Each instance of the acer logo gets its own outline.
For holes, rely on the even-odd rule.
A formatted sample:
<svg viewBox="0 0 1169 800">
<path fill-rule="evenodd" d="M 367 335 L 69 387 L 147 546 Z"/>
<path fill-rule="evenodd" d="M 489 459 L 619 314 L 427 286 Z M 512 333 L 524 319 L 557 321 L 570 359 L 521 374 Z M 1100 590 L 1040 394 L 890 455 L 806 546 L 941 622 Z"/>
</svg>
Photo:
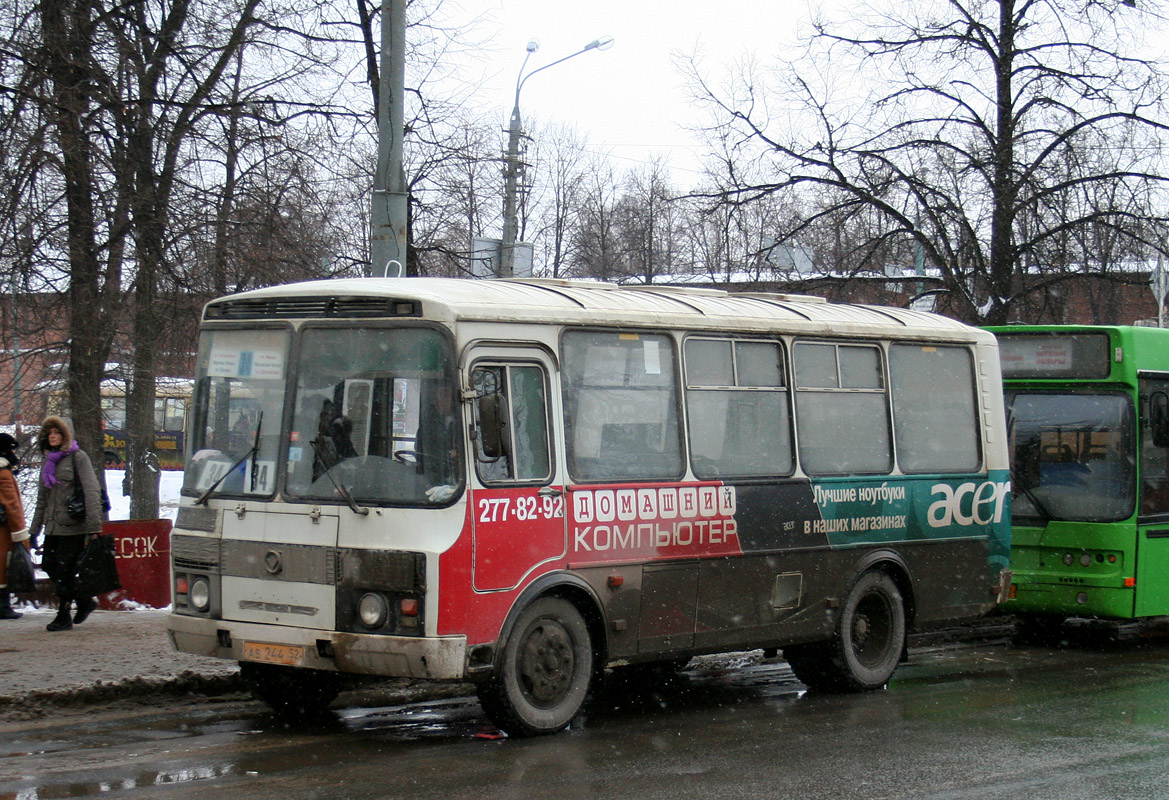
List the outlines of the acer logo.
<svg viewBox="0 0 1169 800">
<path fill-rule="evenodd" d="M 943 496 L 930 505 L 927 516 L 928 524 L 935 528 L 957 525 L 963 526 L 976 525 L 984 526 L 1002 521 L 1005 501 L 1010 492 L 1010 481 L 986 481 L 981 483 L 969 482 L 953 487 L 947 484 L 934 484 L 930 494 Z"/>
</svg>

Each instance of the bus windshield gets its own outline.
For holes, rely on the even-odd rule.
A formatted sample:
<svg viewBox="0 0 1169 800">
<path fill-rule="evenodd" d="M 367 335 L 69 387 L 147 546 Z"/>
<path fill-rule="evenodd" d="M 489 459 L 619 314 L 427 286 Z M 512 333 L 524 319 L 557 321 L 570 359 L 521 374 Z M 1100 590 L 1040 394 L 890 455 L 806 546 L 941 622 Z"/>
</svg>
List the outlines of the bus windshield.
<svg viewBox="0 0 1169 800">
<path fill-rule="evenodd" d="M 295 502 L 339 501 L 346 496 L 372 504 L 443 504 L 452 499 L 461 487 L 462 463 L 461 429 L 452 348 L 440 332 L 425 328 L 352 327 L 336 328 L 310 327 L 301 332 L 289 441 L 286 499 Z"/>
<path fill-rule="evenodd" d="M 287 330 L 223 330 L 205 332 L 201 335 L 194 401 L 195 411 L 191 432 L 190 455 L 184 477 L 184 491 L 200 495 L 206 492 L 235 495 L 269 495 L 274 492 L 278 459 L 280 423 L 284 403 L 290 335 Z"/>
<path fill-rule="evenodd" d="M 1015 517 L 1037 517 L 1045 520 L 1116 521 L 1132 516 L 1135 496 L 1135 446 L 1131 432 L 1134 428 L 1132 401 L 1120 393 L 1017 393 L 1007 394 L 1013 493 L 1013 513 Z"/>
</svg>

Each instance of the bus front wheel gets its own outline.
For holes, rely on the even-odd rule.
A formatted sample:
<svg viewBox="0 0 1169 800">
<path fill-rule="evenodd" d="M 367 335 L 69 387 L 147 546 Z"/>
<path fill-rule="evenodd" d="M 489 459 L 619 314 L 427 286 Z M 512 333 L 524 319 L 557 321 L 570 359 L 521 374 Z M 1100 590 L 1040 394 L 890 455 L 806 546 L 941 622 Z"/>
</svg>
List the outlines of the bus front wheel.
<svg viewBox="0 0 1169 800">
<path fill-rule="evenodd" d="M 589 690 L 594 668 L 591 638 L 585 621 L 575 606 L 562 598 L 543 596 L 522 611 L 502 649 L 496 675 L 478 687 L 478 696 L 486 714 L 502 730 L 513 736 L 533 736 L 555 733 L 568 725 L 578 712 Z"/>
<path fill-rule="evenodd" d="M 785 648 L 784 654 L 796 677 L 813 690 L 862 691 L 880 688 L 887 683 L 899 663 L 906 641 L 906 619 L 903 599 L 893 579 L 884 572 L 874 570 L 862 574 L 852 587 L 842 608 L 834 637 L 830 641 Z"/>
<path fill-rule="evenodd" d="M 272 665 L 245 661 L 240 663 L 240 674 L 245 684 L 256 698 L 269 705 L 278 716 L 296 718 L 316 715 L 324 711 L 339 694 L 342 680 L 338 674 L 327 671 Z"/>
</svg>

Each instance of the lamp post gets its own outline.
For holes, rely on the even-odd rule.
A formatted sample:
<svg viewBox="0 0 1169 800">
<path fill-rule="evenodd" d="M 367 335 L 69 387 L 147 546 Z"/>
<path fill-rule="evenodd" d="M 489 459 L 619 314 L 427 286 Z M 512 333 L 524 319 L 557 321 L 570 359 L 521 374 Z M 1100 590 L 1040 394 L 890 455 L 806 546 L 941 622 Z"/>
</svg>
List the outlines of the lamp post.
<svg viewBox="0 0 1169 800">
<path fill-rule="evenodd" d="M 520 168 L 520 143 L 522 136 L 522 121 L 519 104 L 520 92 L 525 82 L 535 74 L 591 50 L 607 50 L 614 42 L 613 37 L 603 36 L 592 41 L 577 51 L 536 69 L 525 75 L 524 71 L 531 55 L 539 49 L 539 43 L 535 40 L 528 41 L 525 58 L 517 77 L 514 102 L 509 124 L 505 170 L 504 215 L 500 259 L 498 277 L 510 277 L 514 274 L 515 260 L 515 247 L 518 228 L 517 199 Z"/>
</svg>

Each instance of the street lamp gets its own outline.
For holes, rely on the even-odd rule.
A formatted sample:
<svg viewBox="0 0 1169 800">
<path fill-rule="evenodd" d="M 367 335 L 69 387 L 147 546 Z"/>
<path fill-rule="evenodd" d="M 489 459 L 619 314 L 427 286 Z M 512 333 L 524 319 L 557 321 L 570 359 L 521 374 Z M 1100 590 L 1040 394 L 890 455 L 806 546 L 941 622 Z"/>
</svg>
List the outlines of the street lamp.
<svg viewBox="0 0 1169 800">
<path fill-rule="evenodd" d="M 519 104 L 520 92 L 525 82 L 534 75 L 560 63 L 591 50 L 608 50 L 615 40 L 609 36 L 603 36 L 592 41 L 577 51 L 536 69 L 525 75 L 524 71 L 531 55 L 539 50 L 539 42 L 531 39 L 526 46 L 526 56 L 517 77 L 514 102 L 508 130 L 508 146 L 506 154 L 503 230 L 498 277 L 510 277 L 514 274 L 516 237 L 518 228 L 517 211 L 517 196 L 520 166 L 520 141 L 522 137 L 522 122 Z"/>
</svg>

